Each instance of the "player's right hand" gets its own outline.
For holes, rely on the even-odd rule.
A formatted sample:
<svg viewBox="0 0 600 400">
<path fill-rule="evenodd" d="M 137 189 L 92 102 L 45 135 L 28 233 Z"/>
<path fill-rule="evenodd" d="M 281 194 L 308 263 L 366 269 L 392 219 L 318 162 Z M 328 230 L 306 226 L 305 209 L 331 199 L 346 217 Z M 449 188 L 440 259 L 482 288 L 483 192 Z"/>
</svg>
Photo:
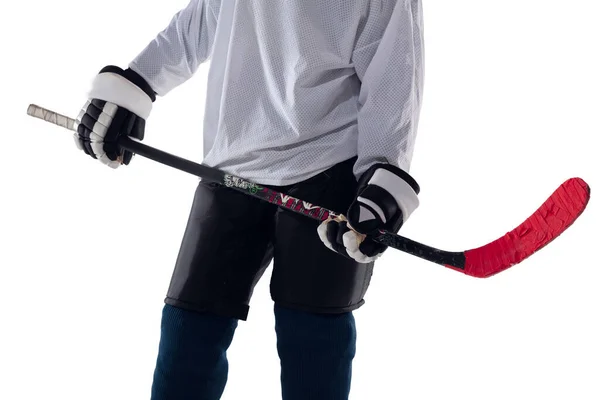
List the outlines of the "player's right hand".
<svg viewBox="0 0 600 400">
<path fill-rule="evenodd" d="M 375 235 L 381 230 L 397 233 L 407 219 L 418 206 L 419 202 L 418 196 L 420 188 L 416 181 L 406 172 L 396 166 L 382 163 L 376 163 L 363 173 L 359 179 L 356 197 L 349 207 L 345 217 L 341 216 L 323 221 L 317 229 L 320 238 L 328 248 L 360 263 L 369 263 L 375 261 L 386 250 L 387 246 L 369 239 L 368 235 Z"/>
<path fill-rule="evenodd" d="M 119 138 L 124 135 L 130 136 L 142 141 L 144 136 L 145 123 L 150 113 L 156 95 L 148 83 L 138 74 L 130 69 L 124 70 L 115 66 L 107 66 L 102 69 L 94 80 L 86 102 L 82 108 L 76 120 L 77 131 L 74 135 L 75 142 L 78 148 L 87 154 L 112 168 L 116 168 L 122 164 L 129 165 L 133 154 L 120 148 L 117 143 Z"/>
</svg>

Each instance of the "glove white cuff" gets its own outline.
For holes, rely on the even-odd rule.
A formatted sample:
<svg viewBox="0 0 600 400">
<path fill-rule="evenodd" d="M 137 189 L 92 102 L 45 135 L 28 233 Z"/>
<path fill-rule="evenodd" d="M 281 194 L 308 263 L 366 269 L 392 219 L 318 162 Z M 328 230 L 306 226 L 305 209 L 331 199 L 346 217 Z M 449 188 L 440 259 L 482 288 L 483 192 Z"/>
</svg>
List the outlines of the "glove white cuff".
<svg viewBox="0 0 600 400">
<path fill-rule="evenodd" d="M 152 101 L 148 95 L 139 87 L 124 77 L 112 72 L 105 72 L 97 75 L 93 81 L 92 88 L 89 93 L 89 98 L 95 98 L 113 103 L 130 111 L 145 120 L 148 118 L 152 109 Z"/>
<path fill-rule="evenodd" d="M 400 177 L 387 169 L 379 168 L 374 173 L 368 183 L 370 185 L 375 185 L 381 187 L 393 196 L 401 210 L 403 215 L 403 221 L 406 222 L 409 217 L 419 206 L 419 199 L 417 194 L 410 184 Z M 362 199 L 360 196 L 356 199 L 362 202 L 367 203 L 372 207 L 374 206 L 368 199 Z M 377 205 L 375 209 L 382 216 L 383 212 Z"/>
</svg>

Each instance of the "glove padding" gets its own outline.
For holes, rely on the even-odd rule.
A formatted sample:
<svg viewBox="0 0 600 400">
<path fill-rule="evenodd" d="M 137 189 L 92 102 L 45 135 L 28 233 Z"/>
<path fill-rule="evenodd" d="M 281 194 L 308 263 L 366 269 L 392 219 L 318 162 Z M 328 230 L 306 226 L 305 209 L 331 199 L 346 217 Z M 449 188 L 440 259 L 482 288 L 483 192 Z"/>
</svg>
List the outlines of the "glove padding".
<svg viewBox="0 0 600 400">
<path fill-rule="evenodd" d="M 369 239 L 368 235 L 376 234 L 380 230 L 387 230 L 396 234 L 412 213 L 419 206 L 418 195 L 420 189 L 417 183 L 409 174 L 397 167 L 387 164 L 375 164 L 364 173 L 358 183 L 357 196 L 350 206 L 346 215 L 328 219 L 319 225 L 318 230 L 319 237 L 328 248 L 356 261 L 362 263 L 368 263 L 377 259 L 386 250 L 387 246 Z"/>
<path fill-rule="evenodd" d="M 147 82 L 139 75 L 130 69 L 124 70 L 114 66 L 107 66 L 100 71 L 94 81 L 86 103 L 82 108 L 77 118 L 77 131 L 74 135 L 76 146 L 87 154 L 112 168 L 116 168 L 122 164 L 128 165 L 132 158 L 133 154 L 120 148 L 117 143 L 119 139 L 123 134 L 143 141 L 146 120 L 150 113 L 156 95 Z"/>
</svg>

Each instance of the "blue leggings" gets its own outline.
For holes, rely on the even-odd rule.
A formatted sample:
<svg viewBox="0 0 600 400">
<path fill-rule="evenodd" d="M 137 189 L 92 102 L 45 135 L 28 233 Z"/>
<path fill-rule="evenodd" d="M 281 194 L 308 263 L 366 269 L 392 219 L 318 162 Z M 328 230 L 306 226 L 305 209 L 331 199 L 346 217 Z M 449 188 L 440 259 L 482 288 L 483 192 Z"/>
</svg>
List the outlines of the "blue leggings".
<svg viewBox="0 0 600 400">
<path fill-rule="evenodd" d="M 281 363 L 282 400 L 348 400 L 351 378 L 351 365 L 355 354 L 356 338 L 355 320 L 351 312 L 332 315 L 315 314 L 288 309 L 275 305 L 277 348 Z M 227 381 L 228 367 L 226 352 L 232 341 L 239 320 L 205 313 L 199 313 L 165 305 L 162 317 L 159 350 L 152 388 L 151 400 L 217 400 L 221 398 Z M 251 393 L 248 397 L 260 399 L 260 393 Z"/>
</svg>

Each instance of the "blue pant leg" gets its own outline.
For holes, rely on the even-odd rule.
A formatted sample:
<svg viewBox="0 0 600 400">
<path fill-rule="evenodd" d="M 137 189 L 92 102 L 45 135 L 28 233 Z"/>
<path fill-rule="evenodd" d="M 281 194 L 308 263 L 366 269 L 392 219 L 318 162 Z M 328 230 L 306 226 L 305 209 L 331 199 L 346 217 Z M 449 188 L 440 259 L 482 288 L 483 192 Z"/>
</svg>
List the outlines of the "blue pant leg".
<svg viewBox="0 0 600 400">
<path fill-rule="evenodd" d="M 340 314 L 319 314 L 289 309 L 276 305 L 275 310 L 277 342 L 277 348 L 281 363 L 281 373 L 282 395 L 283 400 L 347 400 L 350 392 L 352 369 L 352 361 L 355 355 L 356 347 L 356 330 L 355 321 L 352 311 Z"/>
<path fill-rule="evenodd" d="M 221 398 L 227 380 L 228 368 L 228 362 L 226 352 L 232 341 L 238 320 L 233 318 L 222 317 L 207 313 L 199 313 L 165 305 L 162 315 L 160 343 L 151 394 L 151 400 L 217 400 Z"/>
</svg>

